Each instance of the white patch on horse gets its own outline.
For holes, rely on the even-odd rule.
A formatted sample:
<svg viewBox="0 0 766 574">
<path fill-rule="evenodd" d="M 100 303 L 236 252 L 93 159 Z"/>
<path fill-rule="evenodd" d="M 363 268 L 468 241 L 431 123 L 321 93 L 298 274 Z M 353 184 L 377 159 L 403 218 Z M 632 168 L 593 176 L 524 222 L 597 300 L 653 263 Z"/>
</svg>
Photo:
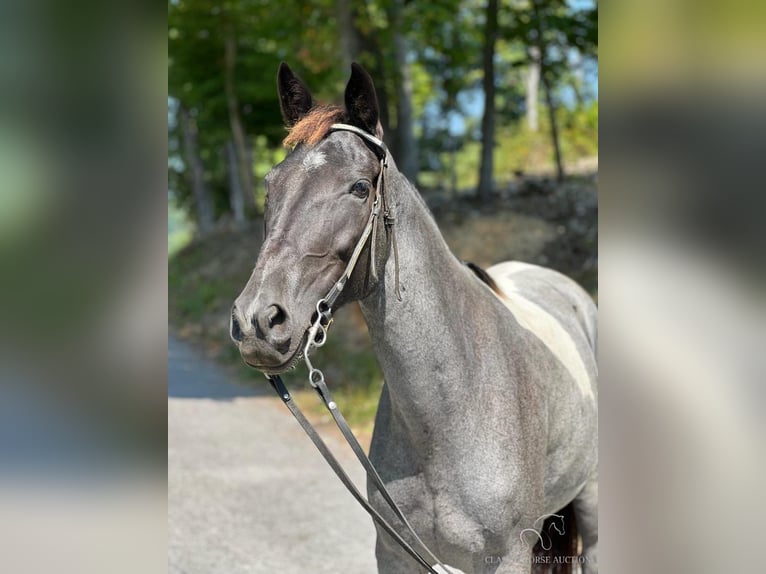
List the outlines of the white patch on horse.
<svg viewBox="0 0 766 574">
<path fill-rule="evenodd" d="M 514 316 L 521 326 L 531 332 L 547 346 L 567 369 L 575 381 L 582 394 L 592 399 L 595 398 L 590 377 L 581 356 L 573 339 L 557 319 L 541 307 L 523 296 L 517 289 L 512 277 L 515 272 L 537 268 L 537 266 L 520 262 L 508 262 L 492 266 L 488 271 L 505 295 L 501 300 Z"/>
<path fill-rule="evenodd" d="M 318 168 L 322 166 L 326 163 L 326 156 L 321 151 L 314 150 L 305 156 L 302 162 L 302 167 L 307 170 L 310 170 Z"/>
</svg>

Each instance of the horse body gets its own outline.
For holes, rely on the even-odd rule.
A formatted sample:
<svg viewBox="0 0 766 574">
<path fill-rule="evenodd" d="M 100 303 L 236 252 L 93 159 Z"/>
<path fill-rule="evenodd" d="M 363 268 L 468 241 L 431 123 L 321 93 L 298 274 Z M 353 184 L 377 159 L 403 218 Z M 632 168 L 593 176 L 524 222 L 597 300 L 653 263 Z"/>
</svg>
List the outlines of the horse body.
<svg viewBox="0 0 766 574">
<path fill-rule="evenodd" d="M 566 505 L 568 493 L 580 491 L 596 471 L 598 460 L 597 368 L 595 358 L 597 336 L 596 327 L 597 310 L 590 296 L 572 280 L 554 270 L 517 262 L 509 262 L 493 266 L 488 272 L 502 289 L 504 302 L 521 326 L 533 333 L 546 346 L 543 352 L 552 353 L 560 364 L 566 368 L 566 373 L 548 374 L 548 443 L 545 488 L 548 512 L 552 513 Z M 534 360 L 535 354 L 528 351 L 526 358 Z M 578 483 L 577 478 L 585 479 Z"/>
<path fill-rule="evenodd" d="M 496 293 L 452 255 L 418 192 L 397 170 L 390 156 L 385 184 L 386 209 L 391 208 L 398 247 L 394 249 L 390 216 L 380 220 L 337 304 L 359 300 L 385 379 L 369 455 L 392 495 L 424 542 L 446 563 L 467 573 L 529 573 L 532 552 L 522 533 L 540 531 L 542 517 L 573 503 L 588 574 L 597 573 L 597 414 L 595 305 L 575 283 L 551 270 L 507 262 L 489 269 Z M 266 177 L 269 188 L 265 240 L 252 276 L 232 310 L 232 336 L 247 363 L 270 374 L 285 371 L 300 357 L 313 310 L 348 263 L 374 204 L 370 190 L 383 174 L 380 159 L 364 139 L 349 131 L 331 132 L 327 127 L 340 120 L 381 138 L 374 88 L 368 74 L 355 65 L 346 92 L 346 110 L 324 108 L 313 115 L 314 101 L 303 83 L 284 64 L 279 73 L 280 100 L 296 149 Z M 386 533 L 379 529 L 376 553 L 381 574 L 409 573 L 419 571 Z M 371 503 L 393 524 L 397 522 L 374 488 L 368 488 Z M 401 301 L 396 295 L 397 278 L 401 288 Z"/>
<path fill-rule="evenodd" d="M 519 325 L 509 307 L 451 254 L 417 192 L 401 177 L 388 181 L 397 203 L 402 302 L 392 295 L 393 265 L 389 263 L 381 289 L 361 302 L 376 354 L 384 372 L 386 383 L 378 410 L 370 456 L 395 497 L 424 541 L 447 563 L 466 572 L 529 572 L 530 550 L 519 543 L 519 533 L 544 514 L 556 512 L 573 500 L 595 472 L 597 449 L 595 439 L 596 412 L 595 389 L 585 393 L 564 364 L 535 333 Z M 583 313 L 592 318 L 593 305 L 579 287 L 555 272 L 532 266 L 517 273 L 539 276 L 518 283 L 519 290 L 534 287 L 529 299 L 539 299 L 541 291 L 533 282 L 546 281 L 556 286 L 539 306 L 548 310 L 564 336 L 586 356 L 589 387 L 595 380 L 595 363 L 588 360 L 589 336 L 571 307 L 590 304 Z M 411 572 L 407 557 L 381 532 L 377 550 L 381 573 Z M 382 513 L 387 509 L 372 488 L 369 494 Z M 500 288 L 510 283 L 499 266 L 497 280 Z"/>
</svg>

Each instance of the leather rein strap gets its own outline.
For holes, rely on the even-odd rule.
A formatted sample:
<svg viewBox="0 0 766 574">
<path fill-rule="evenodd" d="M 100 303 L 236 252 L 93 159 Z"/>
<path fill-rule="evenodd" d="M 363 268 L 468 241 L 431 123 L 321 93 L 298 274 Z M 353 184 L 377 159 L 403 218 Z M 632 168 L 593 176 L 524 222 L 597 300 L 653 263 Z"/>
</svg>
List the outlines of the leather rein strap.
<svg viewBox="0 0 766 574">
<path fill-rule="evenodd" d="M 267 377 L 272 386 L 331 468 L 351 494 L 364 509 L 392 538 L 400 547 L 431 574 L 439 574 L 430 563 L 401 536 L 378 512 L 365 498 L 360 492 L 314 427 L 306 418 L 293 400 L 279 375 L 271 375 Z M 335 413 L 340 414 L 336 405 L 330 411 L 347 440 L 349 435 L 353 437 L 344 420 L 335 418 Z M 389 504 L 393 503 L 392 509 L 396 509 L 395 513 L 399 516 L 402 512 L 390 498 L 385 487 L 381 490 L 377 482 L 373 479 L 381 494 L 385 491 L 384 497 Z M 349 444 L 358 456 L 358 448 L 360 451 L 374 473 L 374 469 L 355 438 Z M 412 531 L 415 538 L 433 559 L 435 563 L 440 564 L 417 535 Z M 400 519 L 407 528 L 412 529 L 402 514 Z M 450 572 L 444 568 L 443 572 Z M 334 405 L 334 401 L 329 402 Z"/>
<path fill-rule="evenodd" d="M 376 187 L 375 195 L 367 224 L 343 273 L 324 298 L 320 299 L 316 306 L 317 316 L 308 330 L 303 356 L 309 371 L 309 381 L 332 416 L 334 421 L 365 470 L 370 480 L 404 527 L 432 561 L 433 565 L 407 541 L 380 514 L 359 491 L 321 437 L 296 405 L 280 375 L 265 373 L 272 387 L 344 485 L 363 508 L 393 539 L 401 548 L 431 574 L 440 574 L 434 569 L 437 564 L 446 572 L 450 572 L 422 541 L 390 494 L 372 463 L 357 440 L 337 406 L 325 382 L 323 373 L 311 364 L 309 354 L 313 347 L 322 347 L 327 339 L 327 331 L 332 320 L 332 309 L 351 275 L 368 240 L 372 236 L 370 263 L 375 276 L 375 252 L 377 221 L 382 206 L 386 228 L 391 232 L 395 270 L 395 291 L 397 298 L 401 300 L 398 281 L 398 255 L 395 237 L 393 233 L 394 216 L 385 194 L 385 178 L 388 150 L 381 140 L 354 126 L 343 124 L 333 124 L 331 131 L 351 131 L 374 145 L 380 158 L 381 168 Z"/>
</svg>

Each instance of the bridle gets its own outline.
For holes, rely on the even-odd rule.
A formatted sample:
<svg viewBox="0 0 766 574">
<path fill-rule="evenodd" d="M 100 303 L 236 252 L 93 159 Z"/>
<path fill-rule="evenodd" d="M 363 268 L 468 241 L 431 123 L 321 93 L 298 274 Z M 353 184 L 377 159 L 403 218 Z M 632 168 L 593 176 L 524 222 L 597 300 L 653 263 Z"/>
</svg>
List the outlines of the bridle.
<svg viewBox="0 0 766 574">
<path fill-rule="evenodd" d="M 309 382 L 316 391 L 349 445 L 364 468 L 368 476 L 399 521 L 434 563 L 427 560 L 387 521 L 380 514 L 359 491 L 325 443 L 294 402 L 286 386 L 279 375 L 266 373 L 267 379 L 332 469 L 351 494 L 370 515 L 399 545 L 408 554 L 431 574 L 439 574 L 434 568 L 437 564 L 446 572 L 450 572 L 421 540 L 389 493 L 374 466 L 353 434 L 327 387 L 322 371 L 313 366 L 309 358 L 310 350 L 323 346 L 327 340 L 329 326 L 332 321 L 332 309 L 348 281 L 368 240 L 372 237 L 370 252 L 371 273 L 376 277 L 376 262 L 375 253 L 377 221 L 382 208 L 385 227 L 390 234 L 394 261 L 394 288 L 397 298 L 401 301 L 398 276 L 398 252 L 394 231 L 395 219 L 391 202 L 386 196 L 385 181 L 388 153 L 387 147 L 380 139 L 354 126 L 346 124 L 333 124 L 329 130 L 353 132 L 372 144 L 380 162 L 380 171 L 368 220 L 344 271 L 326 295 L 316 303 L 316 317 L 308 330 L 303 356 L 309 372 Z"/>
<path fill-rule="evenodd" d="M 394 229 L 395 217 L 390 199 L 386 196 L 385 181 L 386 172 L 388 165 L 388 149 L 384 142 L 363 130 L 352 125 L 344 124 L 334 124 L 330 127 L 330 131 L 349 131 L 355 133 L 374 146 L 374 150 L 380 162 L 380 172 L 377 180 L 374 199 L 367 223 L 357 243 L 345 270 L 333 287 L 323 299 L 331 308 L 335 303 L 337 299 L 351 275 L 358 261 L 360 255 L 369 237 L 372 236 L 370 251 L 371 271 L 373 279 L 377 279 L 376 260 L 376 254 L 377 218 L 382 207 L 385 227 L 391 235 L 392 248 L 394 259 L 394 290 L 398 300 L 402 301 L 399 289 L 398 250 Z"/>
</svg>

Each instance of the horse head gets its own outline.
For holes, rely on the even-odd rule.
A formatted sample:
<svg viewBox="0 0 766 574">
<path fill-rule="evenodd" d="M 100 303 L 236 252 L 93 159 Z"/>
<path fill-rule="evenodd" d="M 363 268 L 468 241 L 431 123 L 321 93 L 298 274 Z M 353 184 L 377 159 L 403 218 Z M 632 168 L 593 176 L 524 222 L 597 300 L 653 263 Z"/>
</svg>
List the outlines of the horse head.
<svg viewBox="0 0 766 574">
<path fill-rule="evenodd" d="M 344 272 L 376 205 L 376 185 L 385 161 L 385 147 L 369 143 L 382 137 L 377 100 L 372 80 L 360 65 L 354 64 L 345 92 L 345 106 L 317 106 L 306 84 L 283 63 L 279 68 L 278 85 L 282 115 L 290 131 L 284 144 L 292 148 L 285 159 L 266 175 L 265 238 L 252 275 L 233 305 L 230 323 L 230 334 L 246 363 L 266 373 L 279 373 L 293 366 L 301 357 L 308 328 L 316 315 L 317 304 Z M 382 255 L 370 263 L 370 249 L 367 243 L 337 305 L 368 295 L 375 288 L 378 274 L 385 264 L 383 249 L 373 251 Z M 334 128 L 342 123 L 370 136 Z"/>
</svg>

